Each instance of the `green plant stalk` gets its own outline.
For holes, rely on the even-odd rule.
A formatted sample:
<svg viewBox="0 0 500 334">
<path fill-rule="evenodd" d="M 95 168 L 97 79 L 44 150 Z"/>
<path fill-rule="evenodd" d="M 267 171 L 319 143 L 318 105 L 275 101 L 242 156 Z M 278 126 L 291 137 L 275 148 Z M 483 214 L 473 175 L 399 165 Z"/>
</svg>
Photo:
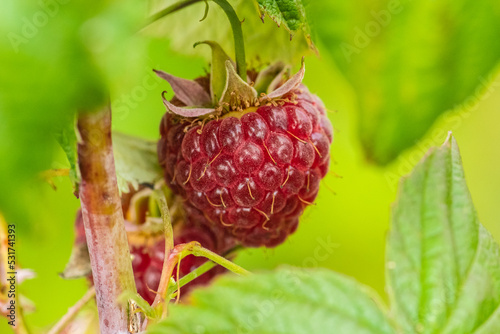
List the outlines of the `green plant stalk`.
<svg viewBox="0 0 500 334">
<path fill-rule="evenodd" d="M 177 289 L 182 287 L 204 274 L 216 266 L 216 263 L 215 263 L 211 261 L 207 261 L 202 265 L 181 278 L 178 283 L 178 284 L 170 286 L 167 292 L 167 296 L 175 297 Z"/>
<path fill-rule="evenodd" d="M 126 291 L 136 292 L 129 248 L 117 183 L 111 137 L 111 110 L 107 107 L 98 111 L 81 113 L 78 117 L 78 128 L 81 138 L 78 147 L 78 161 L 81 173 L 80 196 L 82 213 L 90 259 L 94 284 L 96 291 L 96 298 L 99 316 L 101 334 L 127 333 L 129 327 L 128 304 L 118 303 L 119 296 Z"/>
<path fill-rule="evenodd" d="M 220 265 L 238 275 L 247 276 L 251 274 L 250 272 L 243 268 L 237 265 L 231 261 L 207 249 L 202 247 L 199 243 L 194 243 L 192 247 L 193 248 L 189 247 L 186 251 L 190 254 L 199 257 L 199 256 L 204 257 Z"/>
<path fill-rule="evenodd" d="M 178 287 L 182 287 L 204 274 L 216 266 L 216 262 L 208 261 L 202 265 L 180 279 L 178 283 L 179 284 L 171 285 L 168 290 L 167 295 L 172 297 L 173 299 L 176 295 L 176 291 Z M 235 254 L 242 246 L 237 246 L 227 251 L 223 256 L 226 258 L 231 256 Z"/>
<path fill-rule="evenodd" d="M 222 8 L 229 20 L 233 33 L 235 52 L 235 58 L 238 75 L 245 81 L 247 80 L 246 60 L 244 42 L 241 22 L 233 8 L 227 0 L 211 0 Z M 147 25 L 148 25 L 170 14 L 192 5 L 192 4 L 207 0 L 184 0 L 170 6 L 153 15 L 148 21 Z"/>
<path fill-rule="evenodd" d="M 211 0 L 216 3 L 223 9 L 227 16 L 230 22 L 232 28 L 234 41 L 235 53 L 235 59 L 237 67 L 237 72 L 240 77 L 246 82 L 247 78 L 245 49 L 242 29 L 241 22 L 238 17 L 232 6 L 228 2 L 227 0 Z"/>
<path fill-rule="evenodd" d="M 146 24 L 146 26 L 172 13 L 176 12 L 193 4 L 198 2 L 205 1 L 203 0 L 184 0 L 167 7 L 157 13 L 153 14 L 148 20 Z"/>
<path fill-rule="evenodd" d="M 170 212 L 167 202 L 165 194 L 165 190 L 164 186 L 160 189 L 155 189 L 153 194 L 158 204 L 158 208 L 159 208 L 163 223 L 165 238 L 166 246 L 170 251 L 174 248 L 173 230 Z"/>
</svg>

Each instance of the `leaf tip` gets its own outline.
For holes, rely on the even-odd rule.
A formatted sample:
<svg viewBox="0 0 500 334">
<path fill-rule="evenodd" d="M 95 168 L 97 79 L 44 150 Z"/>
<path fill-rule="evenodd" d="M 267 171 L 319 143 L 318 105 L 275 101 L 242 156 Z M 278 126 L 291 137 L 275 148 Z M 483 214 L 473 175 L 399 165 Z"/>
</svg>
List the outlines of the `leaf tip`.
<svg viewBox="0 0 500 334">
<path fill-rule="evenodd" d="M 453 150 L 458 150 L 458 144 L 454 136 L 453 135 L 452 131 L 448 131 L 446 139 L 443 144 L 443 145 L 441 146 L 450 148 Z"/>
<path fill-rule="evenodd" d="M 451 142 L 453 139 L 453 135 L 451 129 L 449 132 L 448 130 L 447 137 L 445 140 L 444 145 Z"/>
</svg>

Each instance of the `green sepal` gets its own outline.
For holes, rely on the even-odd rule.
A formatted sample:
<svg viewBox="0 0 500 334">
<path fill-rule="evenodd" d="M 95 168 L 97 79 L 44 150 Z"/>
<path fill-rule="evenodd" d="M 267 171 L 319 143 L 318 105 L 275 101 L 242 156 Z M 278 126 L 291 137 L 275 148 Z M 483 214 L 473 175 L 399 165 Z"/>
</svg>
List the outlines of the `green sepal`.
<svg viewBox="0 0 500 334">
<path fill-rule="evenodd" d="M 200 44 L 206 44 L 210 46 L 212 50 L 212 61 L 211 68 L 210 85 L 210 89 L 213 105 L 217 105 L 223 94 L 226 84 L 226 80 L 227 76 L 226 71 L 226 61 L 230 61 L 234 68 L 235 64 L 234 61 L 229 57 L 219 44 L 213 41 L 201 41 L 194 44 L 194 48 L 195 47 Z"/>
<path fill-rule="evenodd" d="M 237 73 L 233 63 L 228 59 L 225 64 L 226 72 L 226 84 L 220 102 L 229 104 L 230 108 L 233 107 L 247 107 L 251 105 L 258 95 L 256 90 L 242 79 Z"/>
<path fill-rule="evenodd" d="M 280 62 L 277 62 L 270 65 L 266 68 L 261 71 L 257 76 L 254 86 L 256 90 L 259 94 L 262 93 L 269 93 L 268 88 L 275 79 L 275 78 L 279 76 L 286 67 L 284 63 Z"/>
</svg>

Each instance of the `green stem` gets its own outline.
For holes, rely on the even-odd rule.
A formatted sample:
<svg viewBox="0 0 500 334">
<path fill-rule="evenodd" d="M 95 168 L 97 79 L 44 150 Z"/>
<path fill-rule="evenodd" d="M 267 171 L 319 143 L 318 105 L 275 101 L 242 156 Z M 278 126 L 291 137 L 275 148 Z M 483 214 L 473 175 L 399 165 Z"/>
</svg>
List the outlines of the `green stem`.
<svg viewBox="0 0 500 334">
<path fill-rule="evenodd" d="M 176 12 L 193 4 L 198 2 L 205 1 L 203 0 L 184 0 L 167 7 L 155 14 L 151 16 L 146 24 L 146 26 L 168 15 L 169 14 Z"/>
<path fill-rule="evenodd" d="M 218 264 L 211 261 L 207 261 L 202 265 L 184 276 L 179 280 L 178 284 L 181 288 L 192 281 L 209 271 Z M 240 250 L 241 246 L 236 246 L 228 251 L 222 255 L 226 258 L 231 257 L 239 250 Z M 169 287 L 167 295 L 171 296 L 172 299 L 176 296 L 177 284 Z"/>
<path fill-rule="evenodd" d="M 195 243 L 191 249 L 188 248 L 187 251 L 191 254 L 195 256 L 201 256 L 207 258 L 212 261 L 235 273 L 239 275 L 246 276 L 250 275 L 250 272 L 225 258 L 207 249 L 196 243 Z"/>
<path fill-rule="evenodd" d="M 233 8 L 226 0 L 211 0 L 216 3 L 223 9 L 227 16 L 230 22 L 232 28 L 234 40 L 235 53 L 235 57 L 237 68 L 237 72 L 242 79 L 246 82 L 247 78 L 246 67 L 245 52 L 243 34 L 241 24 L 241 22 Z"/>
<path fill-rule="evenodd" d="M 209 261 L 207 261 L 202 265 L 184 276 L 180 279 L 179 280 L 178 285 L 171 285 L 168 290 L 167 295 L 172 297 L 172 298 L 176 296 L 176 292 L 178 288 L 182 288 L 183 287 L 200 276 L 204 274 L 216 266 L 216 263 Z"/>
<path fill-rule="evenodd" d="M 208 271 L 218 264 L 238 275 L 246 276 L 250 275 L 250 272 L 221 256 L 203 247 L 197 242 L 188 242 L 190 243 L 177 245 L 173 253 L 175 255 L 172 259 L 169 268 L 171 274 L 173 270 L 173 267 L 181 262 L 183 258 L 189 255 L 193 255 L 199 257 L 205 257 L 213 262 L 207 262 L 193 271 L 178 280 L 177 284 L 170 285 L 167 291 L 167 300 L 176 297 L 180 288 Z"/>
<path fill-rule="evenodd" d="M 229 20 L 233 32 L 235 52 L 235 57 L 238 75 L 245 81 L 247 80 L 246 66 L 244 42 L 241 22 L 233 8 L 227 0 L 210 0 L 217 4 L 222 8 Z M 170 14 L 187 7 L 192 4 L 207 0 L 183 0 L 164 9 L 150 17 L 147 24 L 148 25 Z"/>
<path fill-rule="evenodd" d="M 174 248 L 173 231 L 171 220 L 170 210 L 169 210 L 164 190 L 162 189 L 156 189 L 153 193 L 157 201 L 160 210 L 160 214 L 162 218 L 163 222 L 164 232 L 166 247 L 169 251 Z M 167 258 L 169 254 L 165 254 Z"/>
</svg>

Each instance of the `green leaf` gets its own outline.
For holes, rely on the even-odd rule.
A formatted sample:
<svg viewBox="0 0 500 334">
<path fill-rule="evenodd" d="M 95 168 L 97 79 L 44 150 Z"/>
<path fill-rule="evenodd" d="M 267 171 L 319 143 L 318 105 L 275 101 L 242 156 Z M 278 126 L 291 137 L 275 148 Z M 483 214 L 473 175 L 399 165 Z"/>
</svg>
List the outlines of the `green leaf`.
<svg viewBox="0 0 500 334">
<path fill-rule="evenodd" d="M 252 333 L 283 333 L 290 334 L 331 333 L 342 334 L 395 333 L 378 301 L 374 296 L 372 291 L 345 277 L 323 269 L 307 270 L 292 268 L 285 268 L 269 273 L 256 274 L 245 277 L 239 277 L 228 275 L 221 278 L 208 288 L 194 291 L 192 295 L 192 306 L 182 305 L 171 305 L 168 318 L 147 332 L 151 334 L 167 333 L 171 334 L 192 333 L 217 334 Z"/>
<path fill-rule="evenodd" d="M 458 107 L 472 94 L 477 101 L 487 88 L 490 75 L 500 60 L 500 2 L 495 0 L 474 1 L 470 0 L 424 0 L 420 1 L 402 0 L 391 0 L 337 1 L 323 0 L 310 2 L 309 12 L 314 23 L 323 56 L 329 55 L 351 83 L 358 99 L 359 111 L 358 131 L 368 159 L 379 164 L 386 164 L 394 159 L 404 150 L 412 146 L 425 134 L 436 119 L 447 110 Z"/>
<path fill-rule="evenodd" d="M 113 147 L 118 186 L 121 193 L 127 193 L 131 190 L 129 188 L 131 185 L 134 189 L 138 189 L 139 184 L 144 183 L 154 184 L 158 180 L 162 178 L 162 170 L 159 164 L 157 154 L 157 147 L 156 142 L 145 140 L 141 138 L 131 136 L 115 132 L 113 134 Z"/>
<path fill-rule="evenodd" d="M 300 30 L 304 31 L 306 38 L 310 41 L 310 35 L 307 21 L 306 12 L 303 0 L 257 0 L 262 20 L 266 14 L 268 16 L 279 26 L 283 26 L 286 30 L 290 32 L 291 36 Z"/>
<path fill-rule="evenodd" d="M 205 3 L 201 2 L 194 4 L 152 24 L 143 30 L 143 34 L 170 38 L 170 46 L 174 51 L 184 54 L 203 56 L 206 60 L 211 60 L 211 53 L 201 48 L 192 49 L 192 45 L 201 40 L 209 40 L 216 41 L 234 59 L 234 53 L 233 36 L 228 19 L 220 7 L 209 1 L 209 13 L 205 20 L 199 22 L 205 11 Z M 301 57 L 310 50 L 306 35 L 302 33 L 298 34 L 290 42 L 290 33 L 285 29 L 280 29 L 272 20 L 267 20 L 263 23 L 259 16 L 256 2 L 245 0 L 231 0 L 230 2 L 239 17 L 243 20 L 242 28 L 245 41 L 246 57 L 249 65 L 258 67 L 264 64 L 274 62 L 279 59 L 287 63 L 298 63 Z M 176 0 L 163 1 L 151 11 L 155 13 L 176 2 Z"/>
<path fill-rule="evenodd" d="M 393 210 L 392 227 L 388 242 L 387 269 L 388 285 L 392 309 L 402 328 L 404 333 L 438 333 L 445 334 L 478 333 L 497 333 L 500 329 L 500 250 L 492 237 L 479 222 L 465 181 L 460 155 L 455 139 L 451 135 L 442 147 L 431 150 L 428 155 L 402 183 L 397 203 Z"/>
<path fill-rule="evenodd" d="M 78 143 L 76 126 L 74 117 L 71 117 L 55 135 L 56 139 L 66 155 L 70 165 L 70 169 L 69 176 L 75 190 L 75 193 L 78 193 L 78 186 L 81 177 L 79 167 L 78 165 L 77 144 Z"/>
</svg>

